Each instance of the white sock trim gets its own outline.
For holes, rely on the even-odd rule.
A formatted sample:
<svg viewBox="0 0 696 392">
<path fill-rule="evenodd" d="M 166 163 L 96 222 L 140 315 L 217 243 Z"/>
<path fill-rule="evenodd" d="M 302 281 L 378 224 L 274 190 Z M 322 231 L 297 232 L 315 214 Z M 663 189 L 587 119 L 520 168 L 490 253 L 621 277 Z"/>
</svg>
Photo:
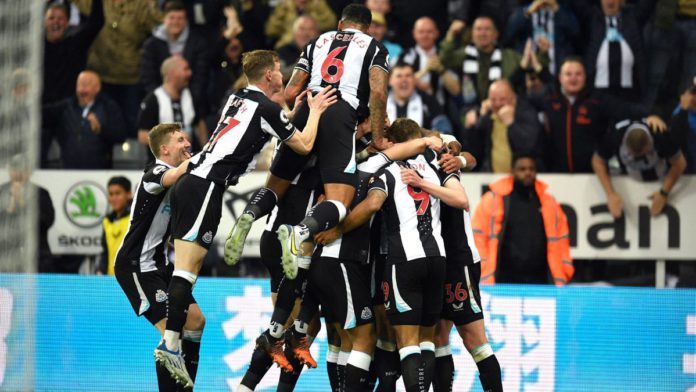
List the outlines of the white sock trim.
<svg viewBox="0 0 696 392">
<path fill-rule="evenodd" d="M 494 353 L 489 343 L 484 344 L 479 346 L 470 351 L 472 357 L 476 363 L 480 362 L 485 359 L 495 354 Z"/>
<path fill-rule="evenodd" d="M 201 340 L 203 331 L 201 330 L 188 330 L 184 329 L 183 331 L 182 338 L 183 340 L 187 340 L 193 342 L 200 342 Z"/>
<path fill-rule="evenodd" d="M 435 345 L 433 342 L 427 341 L 422 341 L 424 342 L 420 342 L 419 346 L 421 350 L 421 352 L 424 351 L 429 351 L 434 352 L 435 350 Z"/>
<path fill-rule="evenodd" d="M 354 350 L 350 354 L 347 363 L 348 364 L 361 369 L 365 371 L 369 371 L 370 366 L 372 359 L 370 355 L 366 353 Z"/>
<path fill-rule="evenodd" d="M 339 353 L 340 349 L 336 346 L 329 345 L 326 355 L 326 360 L 328 363 L 332 363 L 336 364 L 338 361 Z"/>
<path fill-rule="evenodd" d="M 165 345 L 169 350 L 173 351 L 177 351 L 179 348 L 179 341 L 180 333 L 178 332 L 173 331 L 169 330 L 165 330 L 163 337 L 164 341 L 165 341 Z"/>
<path fill-rule="evenodd" d="M 235 389 L 235 392 L 253 392 L 253 390 L 241 384 Z"/>
<path fill-rule="evenodd" d="M 347 214 L 347 210 L 345 206 L 340 202 L 335 200 L 327 200 L 327 202 L 334 204 L 338 210 L 339 214 L 339 222 L 340 222 L 344 219 Z"/>
<path fill-rule="evenodd" d="M 400 360 L 403 360 L 410 355 L 415 354 L 420 354 L 421 350 L 419 346 L 407 346 L 400 349 L 399 348 L 399 352 Z"/>
<path fill-rule="evenodd" d="M 338 353 L 338 357 L 337 364 L 340 366 L 345 366 L 348 362 L 349 357 L 351 352 L 341 351 Z"/>
<path fill-rule="evenodd" d="M 194 285 L 197 279 L 197 275 L 188 271 L 183 270 L 179 269 L 175 269 L 172 276 L 177 276 L 184 279 L 188 281 L 193 285 Z"/>
<path fill-rule="evenodd" d="M 378 338 L 376 345 L 376 347 L 384 351 L 391 352 L 392 352 L 396 351 L 396 347 L 394 343 L 385 340 L 379 339 Z"/>
<path fill-rule="evenodd" d="M 437 347 L 435 350 L 435 357 L 437 358 L 441 357 L 450 356 L 452 355 L 452 350 L 450 345 L 446 345 L 446 346 Z"/>
<path fill-rule="evenodd" d="M 302 256 L 298 256 L 297 259 L 298 268 L 301 268 L 307 270 L 309 269 L 311 265 L 312 259 L 311 257 Z"/>
</svg>

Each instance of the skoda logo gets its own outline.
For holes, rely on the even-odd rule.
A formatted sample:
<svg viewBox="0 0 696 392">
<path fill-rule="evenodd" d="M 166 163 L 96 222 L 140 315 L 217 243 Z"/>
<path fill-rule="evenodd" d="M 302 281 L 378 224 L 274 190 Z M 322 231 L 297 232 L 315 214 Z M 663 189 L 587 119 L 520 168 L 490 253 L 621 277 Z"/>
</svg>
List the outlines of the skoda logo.
<svg viewBox="0 0 696 392">
<path fill-rule="evenodd" d="M 99 225 L 106 214 L 108 203 L 107 195 L 103 188 L 98 183 L 87 181 L 83 181 L 73 185 L 68 191 L 65 197 L 63 205 L 66 216 L 72 223 L 79 227 L 86 228 L 94 227 Z"/>
</svg>

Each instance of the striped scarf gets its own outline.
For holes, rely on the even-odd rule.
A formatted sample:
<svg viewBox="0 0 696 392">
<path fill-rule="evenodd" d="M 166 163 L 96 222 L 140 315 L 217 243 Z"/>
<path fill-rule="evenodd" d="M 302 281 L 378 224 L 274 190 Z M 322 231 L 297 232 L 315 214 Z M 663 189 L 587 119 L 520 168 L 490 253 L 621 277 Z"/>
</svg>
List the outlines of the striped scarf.
<svg viewBox="0 0 696 392">
<path fill-rule="evenodd" d="M 467 104 L 472 103 L 476 100 L 477 90 L 475 84 L 478 79 L 479 69 L 479 53 L 475 46 L 471 45 L 467 45 L 465 48 L 466 57 L 463 63 L 463 83 L 462 90 Z M 489 82 L 493 82 L 502 78 L 502 51 L 497 46 L 492 53 L 490 65 L 488 71 L 488 78 Z M 473 84 L 473 90 L 470 84 Z"/>
</svg>

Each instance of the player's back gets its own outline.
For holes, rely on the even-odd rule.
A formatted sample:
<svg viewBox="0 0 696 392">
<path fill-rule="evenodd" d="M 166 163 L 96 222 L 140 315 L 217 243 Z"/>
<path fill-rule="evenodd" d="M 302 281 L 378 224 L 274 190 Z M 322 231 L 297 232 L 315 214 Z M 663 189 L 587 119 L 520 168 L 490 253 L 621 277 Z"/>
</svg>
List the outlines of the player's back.
<svg viewBox="0 0 696 392">
<path fill-rule="evenodd" d="M 343 30 L 326 32 L 306 45 L 305 50 L 295 67 L 309 74 L 308 88 L 316 92 L 329 85 L 333 85 L 338 91 L 338 95 L 354 109 L 361 111 L 366 111 L 370 93 L 369 78 L 369 70 L 373 67 L 381 67 L 385 72 L 389 72 L 388 61 L 388 52 L 384 46 L 372 37 L 356 29 L 348 28 Z"/>
<path fill-rule="evenodd" d="M 440 200 L 419 188 L 413 187 L 402 182 L 400 172 L 402 167 L 412 168 L 425 180 L 435 184 L 443 184 L 447 179 L 440 170 L 431 163 L 436 155 L 433 151 L 427 150 L 425 155 L 418 155 L 405 161 L 394 162 L 381 171 L 378 178 L 383 181 L 388 191 L 388 199 L 383 207 L 388 231 L 389 257 L 410 260 L 426 257 L 445 256 L 445 250 L 441 233 L 440 210 Z"/>
<path fill-rule="evenodd" d="M 278 137 L 282 141 L 289 139 L 296 130 L 281 107 L 267 98 L 261 90 L 251 85 L 230 96 L 224 108 L 216 129 L 202 151 L 194 156 L 189 167 L 189 173 L 224 186 L 235 185 L 241 176 L 254 169 L 259 153 L 272 136 Z"/>
</svg>

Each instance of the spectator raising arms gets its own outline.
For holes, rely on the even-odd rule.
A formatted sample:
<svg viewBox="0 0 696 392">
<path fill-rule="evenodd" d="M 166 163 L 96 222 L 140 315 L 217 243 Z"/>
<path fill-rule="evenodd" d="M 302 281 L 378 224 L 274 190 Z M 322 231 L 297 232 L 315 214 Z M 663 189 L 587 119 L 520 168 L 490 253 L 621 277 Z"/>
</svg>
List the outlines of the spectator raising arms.
<svg viewBox="0 0 696 392">
<path fill-rule="evenodd" d="M 104 11 L 105 23 L 91 47 L 87 62 L 88 68 L 98 73 L 102 77 L 104 93 L 117 103 L 121 109 L 127 126 L 128 137 L 135 136 L 135 121 L 138 111 L 138 106 L 143 96 L 139 69 L 143 43 L 151 33 L 153 28 L 162 22 L 162 14 L 155 1 L 147 0 L 104 0 Z M 77 5 L 81 14 L 90 15 L 92 0 L 72 0 L 73 4 Z"/>
</svg>

